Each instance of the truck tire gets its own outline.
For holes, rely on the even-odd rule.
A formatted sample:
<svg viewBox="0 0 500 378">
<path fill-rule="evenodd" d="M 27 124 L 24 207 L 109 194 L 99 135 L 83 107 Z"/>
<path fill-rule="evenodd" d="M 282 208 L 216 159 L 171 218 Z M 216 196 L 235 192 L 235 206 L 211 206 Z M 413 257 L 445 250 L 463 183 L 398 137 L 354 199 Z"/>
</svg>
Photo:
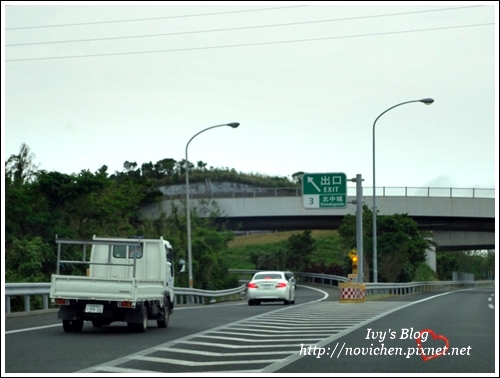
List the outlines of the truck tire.
<svg viewBox="0 0 500 378">
<path fill-rule="evenodd" d="M 71 321 L 69 320 L 63 320 L 62 322 L 64 331 L 67 332 L 72 332 L 72 328 Z"/>
<path fill-rule="evenodd" d="M 72 328 L 73 332 L 81 332 L 83 328 L 84 322 L 83 320 L 76 320 L 72 321 Z"/>
<path fill-rule="evenodd" d="M 81 332 L 83 328 L 83 320 L 63 320 L 62 325 L 63 323 L 63 328 L 65 332 Z"/>
<path fill-rule="evenodd" d="M 92 320 L 92 323 L 93 327 L 98 328 L 102 327 L 103 325 L 102 321 L 100 320 Z"/>
<path fill-rule="evenodd" d="M 167 299 L 162 309 L 161 310 L 164 314 L 163 320 L 162 318 L 161 320 L 159 319 L 157 320 L 157 324 L 158 328 L 166 328 L 168 325 L 170 309 L 170 303 L 169 299 Z"/>
<path fill-rule="evenodd" d="M 142 322 L 138 324 L 136 324 L 137 330 L 137 332 L 141 332 L 142 333 L 146 332 L 146 331 L 148 327 L 148 314 L 147 307 L 143 305 L 141 310 L 142 316 Z"/>
</svg>

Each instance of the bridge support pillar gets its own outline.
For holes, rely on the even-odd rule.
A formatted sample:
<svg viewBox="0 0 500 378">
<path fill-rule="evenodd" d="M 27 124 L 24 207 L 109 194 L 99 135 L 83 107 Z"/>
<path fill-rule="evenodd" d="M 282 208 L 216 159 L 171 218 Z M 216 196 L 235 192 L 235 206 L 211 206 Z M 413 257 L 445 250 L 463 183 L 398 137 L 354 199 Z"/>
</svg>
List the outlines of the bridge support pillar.
<svg viewBox="0 0 500 378">
<path fill-rule="evenodd" d="M 432 270 L 436 273 L 436 253 L 435 251 L 436 249 L 434 244 L 429 244 L 429 246 L 426 250 L 426 262 Z"/>
</svg>

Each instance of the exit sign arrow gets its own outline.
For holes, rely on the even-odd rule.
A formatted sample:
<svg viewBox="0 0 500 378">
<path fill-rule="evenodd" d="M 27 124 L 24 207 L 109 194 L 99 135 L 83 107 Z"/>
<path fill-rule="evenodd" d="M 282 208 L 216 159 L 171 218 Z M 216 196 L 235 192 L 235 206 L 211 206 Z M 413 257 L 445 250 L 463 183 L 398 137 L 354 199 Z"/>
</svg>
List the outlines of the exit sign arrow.
<svg viewBox="0 0 500 378">
<path fill-rule="evenodd" d="M 321 193 L 321 189 L 314 183 L 314 178 L 312 177 L 307 177 L 307 179 L 308 183 L 313 185 L 317 190 L 320 194 Z"/>
</svg>

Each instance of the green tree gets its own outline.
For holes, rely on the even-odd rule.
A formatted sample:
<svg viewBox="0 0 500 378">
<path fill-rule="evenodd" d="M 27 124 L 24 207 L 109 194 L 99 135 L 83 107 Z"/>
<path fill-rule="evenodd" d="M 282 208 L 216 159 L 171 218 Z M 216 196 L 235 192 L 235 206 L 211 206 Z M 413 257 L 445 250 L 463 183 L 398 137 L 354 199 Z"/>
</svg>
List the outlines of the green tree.
<svg viewBox="0 0 500 378">
<path fill-rule="evenodd" d="M 378 282 L 407 282 L 411 281 L 419 264 L 425 261 L 426 251 L 429 242 L 425 238 L 426 233 L 419 231 L 417 223 L 406 214 L 396 214 L 389 216 L 377 216 L 377 252 Z M 372 212 L 367 206 L 363 204 L 363 258 L 365 262 L 364 266 L 369 265 L 371 277 L 373 277 L 373 258 Z M 347 214 L 338 229 L 345 255 L 352 249 L 356 247 L 356 216 Z"/>
<path fill-rule="evenodd" d="M 123 171 L 109 175 L 107 166 L 103 165 L 94 173 L 84 170 L 77 174 L 66 174 L 54 171 L 39 171 L 29 147 L 23 143 L 19 153 L 10 157 L 5 163 L 5 254 L 9 271 L 6 277 L 10 280 L 31 282 L 40 280 L 47 282 L 54 271 L 57 247 L 55 241 L 56 234 L 60 238 L 90 238 L 94 235 L 105 236 L 123 236 L 142 235 L 146 237 L 155 237 L 163 236 L 171 241 L 178 257 L 186 258 L 186 218 L 185 209 L 174 209 L 172 217 L 159 212 L 155 219 L 144 219 L 138 210 L 145 205 L 157 202 L 164 195 L 156 188 L 161 184 L 165 185 L 179 183 L 185 179 L 185 162 L 167 158 L 153 164 L 149 161 L 139 166 L 136 162 L 124 161 Z M 215 222 L 221 215 L 214 203 L 198 201 L 192 210 L 192 236 L 193 254 L 196 258 L 195 280 L 204 286 L 214 288 L 237 284 L 234 277 L 229 275 L 223 257 L 228 243 L 235 235 L 227 230 L 224 223 Z M 190 168 L 193 172 L 193 180 L 223 180 L 267 187 L 288 187 L 296 185 L 285 177 L 273 177 L 257 174 L 242 174 L 228 168 L 207 168 L 207 163 L 198 160 L 196 166 L 190 163 Z M 288 248 L 283 244 L 268 255 L 266 264 L 281 267 L 287 264 Z M 186 273 L 178 282 L 187 286 Z"/>
<path fill-rule="evenodd" d="M 295 234 L 290 236 L 287 241 L 286 260 L 286 264 L 288 269 L 298 272 L 306 271 L 309 265 L 311 256 L 316 250 L 315 240 L 311 237 L 311 230 L 306 230 L 301 234 Z"/>
<path fill-rule="evenodd" d="M 20 148 L 19 154 L 15 155 L 11 155 L 5 164 L 6 174 L 6 178 L 10 181 L 15 184 L 21 185 L 25 183 L 30 182 L 34 177 L 38 167 L 34 162 L 35 155 L 31 151 L 29 147 L 23 142 Z"/>
<path fill-rule="evenodd" d="M 485 261 L 485 265 L 486 277 L 493 280 L 495 276 L 495 250 L 487 250 L 486 255 Z"/>
<path fill-rule="evenodd" d="M 473 274 L 476 280 L 482 279 L 486 279 L 490 274 L 489 272 L 494 271 L 494 251 L 474 250 L 468 251 L 462 251 L 452 252 L 456 259 L 457 263 L 456 271 L 460 272 L 469 273 Z"/>
<path fill-rule="evenodd" d="M 436 267 L 438 278 L 445 281 L 452 280 L 452 271 L 458 271 L 459 264 L 457 257 L 452 253 L 440 253 L 436 254 Z"/>
<path fill-rule="evenodd" d="M 193 284 L 195 288 L 217 290 L 238 286 L 237 278 L 228 272 L 229 268 L 223 259 L 226 251 L 228 242 L 234 238 L 234 232 L 226 230 L 225 223 L 218 223 L 217 218 L 224 218 L 215 201 L 205 200 L 195 201 L 190 207 L 191 211 L 191 235 Z M 180 257 L 188 263 L 187 252 L 187 241 L 186 236 L 187 222 L 185 202 L 182 207 L 172 203 L 170 216 L 166 216 L 160 207 L 152 219 L 142 219 L 142 230 L 154 234 L 148 237 L 163 236 L 172 242 L 177 262 Z M 183 287 L 188 286 L 188 269 L 182 274 L 178 274 L 176 278 L 176 286 Z"/>
<path fill-rule="evenodd" d="M 44 242 L 40 236 L 32 238 L 14 239 L 11 248 L 6 250 L 5 261 L 5 278 L 6 282 L 47 282 L 47 277 L 43 270 L 49 269 L 54 271 L 56 262 L 55 256 L 50 245 Z"/>
</svg>

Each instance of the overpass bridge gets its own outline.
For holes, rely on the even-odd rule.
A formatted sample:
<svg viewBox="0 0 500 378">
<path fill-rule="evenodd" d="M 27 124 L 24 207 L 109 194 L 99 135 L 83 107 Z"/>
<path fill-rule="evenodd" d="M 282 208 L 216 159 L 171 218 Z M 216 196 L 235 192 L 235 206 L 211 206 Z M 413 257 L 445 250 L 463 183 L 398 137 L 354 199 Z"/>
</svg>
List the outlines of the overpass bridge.
<svg viewBox="0 0 500 378">
<path fill-rule="evenodd" d="M 421 230 L 432 230 L 436 251 L 488 249 L 495 249 L 495 189 L 470 188 L 400 187 L 376 187 L 376 202 L 379 215 L 407 214 L 416 221 Z M 285 188 L 261 188 L 232 183 L 221 183 L 214 188 L 214 183 L 190 183 L 191 207 L 197 207 L 200 199 L 211 199 L 215 201 L 230 229 L 240 231 L 274 231 L 314 229 L 336 229 L 340 224 L 344 216 L 348 214 L 355 215 L 356 206 L 353 202 L 356 198 L 356 186 L 348 187 L 347 200 L 348 206 L 343 209 L 304 209 L 302 202 L 301 187 Z M 146 217 L 153 218 L 162 211 L 169 215 L 173 206 L 184 207 L 186 193 L 185 184 L 160 188 L 165 195 L 161 203 L 144 207 L 140 212 Z M 373 205 L 372 196 L 372 187 L 363 188 L 362 202 L 371 209 Z"/>
</svg>

